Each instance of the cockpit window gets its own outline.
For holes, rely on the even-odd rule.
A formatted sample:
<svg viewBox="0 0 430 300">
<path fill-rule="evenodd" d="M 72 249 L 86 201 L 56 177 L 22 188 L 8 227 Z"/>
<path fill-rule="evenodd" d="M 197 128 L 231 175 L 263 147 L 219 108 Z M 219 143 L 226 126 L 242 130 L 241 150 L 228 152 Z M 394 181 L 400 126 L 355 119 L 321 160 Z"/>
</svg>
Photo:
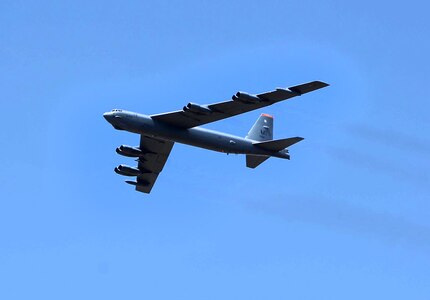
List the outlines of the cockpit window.
<svg viewBox="0 0 430 300">
<path fill-rule="evenodd" d="M 113 109 L 112 112 L 120 112 L 123 110 L 119 109 Z"/>
</svg>

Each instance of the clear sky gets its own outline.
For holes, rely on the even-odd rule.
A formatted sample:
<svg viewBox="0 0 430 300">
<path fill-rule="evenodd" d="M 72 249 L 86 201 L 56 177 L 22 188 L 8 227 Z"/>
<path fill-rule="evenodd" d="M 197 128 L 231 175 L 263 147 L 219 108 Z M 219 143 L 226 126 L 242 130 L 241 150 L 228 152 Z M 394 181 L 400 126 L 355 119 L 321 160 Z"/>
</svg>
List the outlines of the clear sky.
<svg viewBox="0 0 430 300">
<path fill-rule="evenodd" d="M 2 108 L 1 126 L 0 221 L 0 299 L 430 299 L 430 125 L 429 120 L 430 36 L 429 5 L 424 1 L 147 1 L 12 1 L 0 1 L 0 96 Z M 121 144 L 138 145 L 139 136 L 114 130 L 101 115 L 116 107 L 151 114 L 179 109 L 188 102 L 207 103 L 226 100 L 239 90 L 258 93 L 282 86 L 290 86 L 317 79 L 330 83 L 330 87 L 260 110 L 206 126 L 244 137 L 261 112 L 275 115 L 275 138 L 302 136 L 306 139 L 290 149 L 292 160 L 270 159 L 254 170 L 245 168 L 245 156 L 226 155 L 177 144 L 150 195 L 135 192 L 112 169 L 120 163 L 133 164 L 133 160 L 116 155 L 115 148 Z"/>
</svg>

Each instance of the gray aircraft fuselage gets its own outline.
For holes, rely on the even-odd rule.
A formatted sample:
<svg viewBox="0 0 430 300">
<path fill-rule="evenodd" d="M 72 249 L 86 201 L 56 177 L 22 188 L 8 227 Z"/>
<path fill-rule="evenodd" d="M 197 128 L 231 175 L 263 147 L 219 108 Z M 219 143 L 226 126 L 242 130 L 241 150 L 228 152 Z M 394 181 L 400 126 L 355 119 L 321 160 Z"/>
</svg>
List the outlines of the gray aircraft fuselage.
<svg viewBox="0 0 430 300">
<path fill-rule="evenodd" d="M 112 110 L 114 111 L 104 113 L 103 116 L 115 129 L 122 130 L 138 134 L 193 146 L 224 153 L 245 154 L 268 156 L 289 159 L 290 157 L 286 149 L 277 152 L 264 150 L 252 144 L 258 141 L 256 141 L 220 132 L 199 127 L 185 129 L 169 125 L 165 123 L 154 120 L 149 116 L 123 110 Z"/>
</svg>

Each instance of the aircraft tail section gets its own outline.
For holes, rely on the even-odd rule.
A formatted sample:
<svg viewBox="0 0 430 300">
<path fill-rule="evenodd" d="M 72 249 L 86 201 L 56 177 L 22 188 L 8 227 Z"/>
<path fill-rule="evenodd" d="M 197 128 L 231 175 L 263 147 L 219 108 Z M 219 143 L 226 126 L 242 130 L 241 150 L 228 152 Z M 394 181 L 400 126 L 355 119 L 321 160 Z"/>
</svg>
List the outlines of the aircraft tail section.
<svg viewBox="0 0 430 300">
<path fill-rule="evenodd" d="M 253 143 L 253 145 L 260 148 L 268 151 L 273 152 L 273 156 L 286 159 L 291 159 L 287 149 L 290 146 L 303 140 L 303 138 L 299 137 L 292 137 L 294 138 L 289 138 L 277 140 L 273 140 Z M 255 168 L 269 158 L 271 156 L 251 155 L 246 155 L 246 163 L 247 167 L 251 168 Z"/>
<path fill-rule="evenodd" d="M 290 138 L 275 140 L 260 142 L 253 143 L 253 145 L 266 150 L 271 151 L 277 152 L 289 147 L 290 146 L 299 142 L 303 140 L 305 138 L 297 137 L 293 137 L 291 138 Z"/>
<path fill-rule="evenodd" d="M 273 117 L 266 114 L 262 114 L 257 120 L 249 132 L 246 138 L 252 140 L 252 144 L 257 147 L 263 150 L 269 151 L 269 155 L 254 155 L 250 154 L 246 155 L 246 166 L 250 168 L 255 168 L 272 156 L 286 159 L 290 159 L 287 148 L 303 140 L 303 138 L 299 137 L 294 137 L 283 139 L 273 140 Z"/>
<path fill-rule="evenodd" d="M 257 120 L 246 136 L 246 139 L 249 139 L 257 141 L 265 141 L 272 140 L 273 138 L 273 117 L 267 114 L 261 114 L 261 115 Z"/>
<path fill-rule="evenodd" d="M 271 157 L 269 156 L 264 156 L 250 155 L 246 155 L 246 166 L 250 168 L 255 168 L 265 161 L 269 158 Z"/>
</svg>

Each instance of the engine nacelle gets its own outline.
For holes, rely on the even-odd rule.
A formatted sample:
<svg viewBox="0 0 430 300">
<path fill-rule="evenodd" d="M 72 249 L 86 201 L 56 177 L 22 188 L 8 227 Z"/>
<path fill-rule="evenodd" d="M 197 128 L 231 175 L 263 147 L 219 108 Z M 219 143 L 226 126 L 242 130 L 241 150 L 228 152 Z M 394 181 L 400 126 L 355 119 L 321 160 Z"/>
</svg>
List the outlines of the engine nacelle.
<svg viewBox="0 0 430 300">
<path fill-rule="evenodd" d="M 258 103 L 262 101 L 259 97 L 243 92 L 237 92 L 232 98 L 232 100 L 241 102 L 246 103 Z"/>
<path fill-rule="evenodd" d="M 206 115 L 212 114 L 213 112 L 212 110 L 205 106 L 204 106 L 194 103 L 189 102 L 186 106 L 183 107 L 184 112 L 190 111 L 194 113 Z"/>
<path fill-rule="evenodd" d="M 142 174 L 141 170 L 140 170 L 137 168 L 124 165 L 121 164 L 113 170 L 118 174 L 126 176 L 138 176 Z"/>
<path fill-rule="evenodd" d="M 129 157 L 139 157 L 144 155 L 145 153 L 140 149 L 136 147 L 133 147 L 125 145 L 122 145 L 116 149 L 116 152 L 121 155 Z"/>
</svg>

